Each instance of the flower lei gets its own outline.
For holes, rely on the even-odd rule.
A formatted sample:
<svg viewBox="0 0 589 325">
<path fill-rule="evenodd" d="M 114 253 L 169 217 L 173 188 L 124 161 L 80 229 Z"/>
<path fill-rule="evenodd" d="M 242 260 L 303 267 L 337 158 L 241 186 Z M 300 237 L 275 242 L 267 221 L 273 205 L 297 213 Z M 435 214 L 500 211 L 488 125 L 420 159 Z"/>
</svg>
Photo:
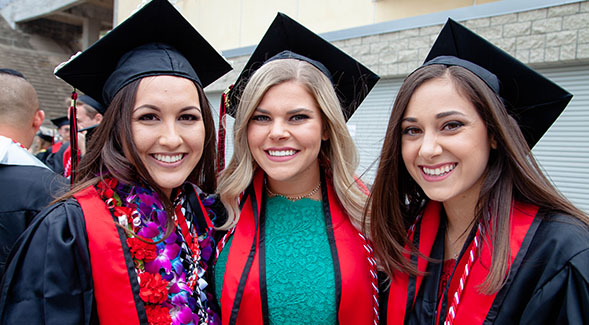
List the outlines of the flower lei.
<svg viewBox="0 0 589 325">
<path fill-rule="evenodd" d="M 163 241 L 157 244 L 146 243 L 137 237 L 140 236 L 148 241 L 159 241 L 166 232 L 167 215 L 157 193 L 144 186 L 134 185 L 125 185 L 112 178 L 108 178 L 96 185 L 97 191 L 111 212 L 118 220 L 119 224 L 136 234 L 135 236 L 128 233 L 126 242 L 134 261 L 140 288 L 139 295 L 144 303 L 149 324 L 157 325 L 204 324 L 220 324 L 219 316 L 208 306 L 208 302 L 213 300 L 212 295 L 202 291 L 207 285 L 204 277 L 213 248 L 212 229 L 206 229 L 199 234 L 195 232 L 196 224 L 192 225 L 186 220 L 191 232 L 192 242 L 187 242 L 182 234 L 177 220 L 175 220 L 175 230 Z M 209 206 L 213 203 L 204 199 L 202 205 Z M 176 209 L 177 213 L 186 213 L 183 207 L 181 212 Z M 177 203 L 182 204 L 185 200 L 179 199 Z"/>
</svg>

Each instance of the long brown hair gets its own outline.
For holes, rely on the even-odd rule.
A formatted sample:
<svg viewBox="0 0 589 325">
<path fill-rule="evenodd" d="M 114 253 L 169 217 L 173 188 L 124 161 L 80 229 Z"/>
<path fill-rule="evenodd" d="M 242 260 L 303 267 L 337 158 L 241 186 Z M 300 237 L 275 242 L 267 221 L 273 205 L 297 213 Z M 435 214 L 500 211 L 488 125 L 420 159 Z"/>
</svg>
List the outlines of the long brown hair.
<svg viewBox="0 0 589 325">
<path fill-rule="evenodd" d="M 517 201 L 534 204 L 550 212 L 567 214 L 589 226 L 589 220 L 586 214 L 576 207 L 556 190 L 538 166 L 516 121 L 507 112 L 501 100 L 484 82 L 471 72 L 459 66 L 429 65 L 420 68 L 407 77 L 400 89 L 394 104 L 384 141 L 376 176 L 366 210 L 371 216 L 370 230 L 374 244 L 375 252 L 385 272 L 391 278 L 396 271 L 415 275 L 419 274 L 415 266 L 403 256 L 407 246 L 412 254 L 419 255 L 416 248 L 408 239 L 407 231 L 420 213 L 429 199 L 409 174 L 403 162 L 401 154 L 401 121 L 413 93 L 426 81 L 438 78 L 449 78 L 461 94 L 472 102 L 487 127 L 489 137 L 497 142 L 497 150 L 492 148 L 475 211 L 475 222 L 481 223 L 483 232 L 491 234 L 492 255 L 490 271 L 480 289 L 485 294 L 496 292 L 503 286 L 507 277 L 509 254 L 509 228 L 513 201 Z"/>
<path fill-rule="evenodd" d="M 137 149 L 133 140 L 131 125 L 132 112 L 141 78 L 123 87 L 114 97 L 107 109 L 101 122 L 89 142 L 87 152 L 80 161 L 72 189 L 56 201 L 64 200 L 87 187 L 98 183 L 106 177 L 112 177 L 125 184 L 133 184 L 139 182 L 144 182 L 157 192 L 164 205 L 168 218 L 167 232 L 164 239 L 172 229 L 174 211 L 172 202 L 161 190 L 150 175 L 137 153 Z M 214 125 L 209 102 L 201 86 L 194 82 L 198 93 L 201 111 L 205 128 L 205 139 L 201 158 L 186 180 L 198 186 L 205 192 L 212 193 L 216 190 L 216 168 L 214 163 L 216 156 L 216 138 Z"/>
</svg>

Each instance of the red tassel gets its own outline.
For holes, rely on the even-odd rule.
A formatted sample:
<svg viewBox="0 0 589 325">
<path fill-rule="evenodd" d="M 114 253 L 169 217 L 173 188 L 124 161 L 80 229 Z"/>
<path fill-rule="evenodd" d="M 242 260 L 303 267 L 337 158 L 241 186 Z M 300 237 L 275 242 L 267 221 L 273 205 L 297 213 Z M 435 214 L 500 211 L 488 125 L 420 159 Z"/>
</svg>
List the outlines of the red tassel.
<svg viewBox="0 0 589 325">
<path fill-rule="evenodd" d="M 71 151 L 69 168 L 67 165 L 65 167 L 64 176 L 71 176 L 70 180 L 73 185 L 77 168 L 80 157 L 77 134 L 77 120 L 76 107 L 77 93 L 74 87 L 71 96 L 71 100 L 72 98 L 70 109 L 70 117 L 69 121 L 70 125 L 70 147 Z"/>
</svg>

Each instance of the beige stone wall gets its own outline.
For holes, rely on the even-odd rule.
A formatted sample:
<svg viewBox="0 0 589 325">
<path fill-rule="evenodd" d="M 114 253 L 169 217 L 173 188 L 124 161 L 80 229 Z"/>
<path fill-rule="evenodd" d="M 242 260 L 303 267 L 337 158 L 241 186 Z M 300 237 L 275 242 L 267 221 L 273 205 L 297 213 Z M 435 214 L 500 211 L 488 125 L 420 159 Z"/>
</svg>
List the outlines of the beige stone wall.
<svg viewBox="0 0 589 325">
<path fill-rule="evenodd" d="M 469 20 L 461 22 L 474 31 L 516 57 L 523 62 L 538 67 L 585 63 L 589 62 L 589 1 L 485 18 Z M 442 25 L 410 29 L 395 32 L 337 41 L 332 44 L 354 57 L 384 78 L 404 76 L 422 64 Z M 208 87 L 206 91 L 218 91 L 223 90 L 236 79 L 246 61 L 248 56 L 228 58 L 234 68 L 232 72 Z"/>
<path fill-rule="evenodd" d="M 220 50 L 227 50 L 256 44 L 260 39 L 278 12 L 283 12 L 317 33 L 322 33 L 356 27 L 459 8 L 499 1 L 500 0 L 271 0 L 170 0 L 205 38 L 216 48 Z M 143 0 L 119 0 L 115 2 L 116 12 L 115 22 L 118 24 L 131 14 Z"/>
</svg>

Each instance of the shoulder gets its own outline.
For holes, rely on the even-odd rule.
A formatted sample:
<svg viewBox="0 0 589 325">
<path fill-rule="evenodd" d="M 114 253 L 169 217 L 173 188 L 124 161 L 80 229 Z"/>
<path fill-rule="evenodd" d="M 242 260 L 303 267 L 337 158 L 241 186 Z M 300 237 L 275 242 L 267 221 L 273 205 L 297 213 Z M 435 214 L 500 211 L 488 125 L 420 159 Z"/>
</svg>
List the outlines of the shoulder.
<svg viewBox="0 0 589 325">
<path fill-rule="evenodd" d="M 564 257 L 568 256 L 572 256 L 582 251 L 589 249 L 589 226 L 585 224 L 581 221 L 571 216 L 563 214 L 557 214 L 540 211 L 537 218 L 540 218 L 538 227 L 534 236 L 534 240 L 537 245 L 541 244 L 556 251 Z"/>
<path fill-rule="evenodd" d="M 584 274 L 589 273 L 589 268 L 587 263 L 589 254 L 589 228 L 580 221 L 569 215 L 547 213 L 540 211 L 536 221 L 538 224 L 537 228 L 533 234 L 528 251 L 522 262 L 522 267 L 540 277 L 537 284 L 541 286 L 548 283 L 559 274 L 566 273 L 577 270 Z M 581 264 L 581 260 L 587 261 Z"/>
<path fill-rule="evenodd" d="M 0 169 L 0 183 L 8 185 L 3 187 L 0 191 L 2 195 L 0 202 L 8 203 L 14 207 L 21 205 L 23 209 L 32 210 L 40 210 L 56 198 L 64 193 L 68 188 L 67 180 L 63 177 L 54 173 L 50 170 L 46 168 L 34 166 L 3 166 Z"/>
<path fill-rule="evenodd" d="M 64 201 L 58 202 L 49 206 L 39 213 L 35 219 L 33 228 L 37 228 L 42 226 L 54 228 L 54 227 L 58 227 L 71 230 L 70 226 L 75 225 L 79 228 L 79 227 L 84 225 L 84 215 L 81 207 L 77 200 L 73 198 L 71 198 Z"/>
</svg>

